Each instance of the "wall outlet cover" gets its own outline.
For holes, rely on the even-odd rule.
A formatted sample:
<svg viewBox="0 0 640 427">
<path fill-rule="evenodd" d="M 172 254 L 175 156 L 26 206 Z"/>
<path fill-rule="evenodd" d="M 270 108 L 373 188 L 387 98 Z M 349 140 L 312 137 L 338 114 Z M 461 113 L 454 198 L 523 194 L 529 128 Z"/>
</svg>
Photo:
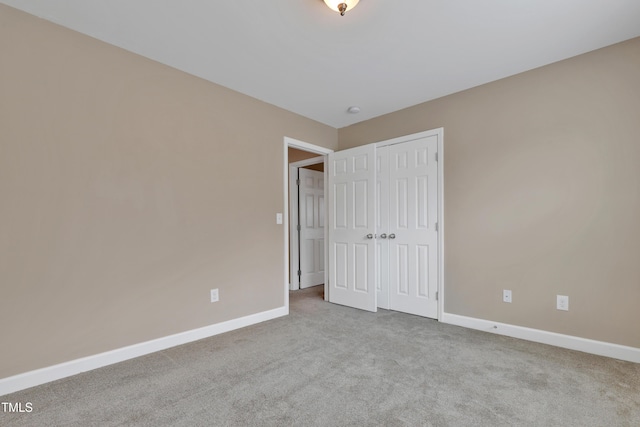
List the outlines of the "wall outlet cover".
<svg viewBox="0 0 640 427">
<path fill-rule="evenodd" d="M 557 295 L 557 308 L 558 310 L 567 311 L 569 310 L 569 297 L 567 296 L 561 295 Z"/>
<path fill-rule="evenodd" d="M 510 290 L 503 290 L 503 302 L 507 303 L 511 303 L 512 301 L 512 291 Z"/>
<path fill-rule="evenodd" d="M 218 289 L 212 289 L 210 295 L 212 304 L 214 302 L 220 301 L 219 300 L 219 293 Z"/>
</svg>

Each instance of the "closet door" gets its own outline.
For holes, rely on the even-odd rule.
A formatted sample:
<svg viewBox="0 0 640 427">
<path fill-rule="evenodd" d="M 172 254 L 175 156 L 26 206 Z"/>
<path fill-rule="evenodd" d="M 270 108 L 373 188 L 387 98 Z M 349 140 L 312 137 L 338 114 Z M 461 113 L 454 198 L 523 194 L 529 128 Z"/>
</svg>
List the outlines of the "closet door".
<svg viewBox="0 0 640 427">
<path fill-rule="evenodd" d="M 437 159 L 438 138 L 436 135 L 394 145 L 388 146 L 389 164 L 389 226 L 386 232 L 389 249 L 389 301 L 390 309 L 437 319 L 437 302 L 436 297 L 438 278 L 438 239 L 436 227 L 437 219 L 438 166 Z"/>
<path fill-rule="evenodd" d="M 376 311 L 376 280 L 375 211 L 376 206 L 375 179 L 375 145 L 371 144 L 352 149 L 331 153 L 328 157 L 329 169 L 328 173 L 329 235 L 329 298 L 330 302 L 370 311 Z"/>
</svg>

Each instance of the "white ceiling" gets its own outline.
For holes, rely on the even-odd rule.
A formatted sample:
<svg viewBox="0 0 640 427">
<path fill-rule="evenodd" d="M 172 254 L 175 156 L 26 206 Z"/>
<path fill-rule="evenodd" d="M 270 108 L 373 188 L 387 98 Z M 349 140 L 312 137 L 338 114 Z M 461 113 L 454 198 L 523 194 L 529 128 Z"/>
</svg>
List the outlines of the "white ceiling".
<svg viewBox="0 0 640 427">
<path fill-rule="evenodd" d="M 6 4 L 128 50 L 326 124 L 338 128 L 635 37 L 640 36 L 640 0 L 361 0 L 357 7 L 342 17 L 325 6 L 322 0 L 0 0 Z M 353 115 L 345 110 L 352 105 L 360 106 L 361 114 Z"/>
</svg>

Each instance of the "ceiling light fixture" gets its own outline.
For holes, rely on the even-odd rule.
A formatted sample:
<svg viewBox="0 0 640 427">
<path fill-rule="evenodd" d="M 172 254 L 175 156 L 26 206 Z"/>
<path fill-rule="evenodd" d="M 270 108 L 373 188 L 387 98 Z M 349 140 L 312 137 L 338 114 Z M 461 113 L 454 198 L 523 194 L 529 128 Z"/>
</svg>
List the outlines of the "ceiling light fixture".
<svg viewBox="0 0 640 427">
<path fill-rule="evenodd" d="M 359 0 L 324 0 L 325 4 L 334 11 L 339 12 L 341 16 L 344 16 L 346 11 L 354 8 L 358 4 Z"/>
</svg>

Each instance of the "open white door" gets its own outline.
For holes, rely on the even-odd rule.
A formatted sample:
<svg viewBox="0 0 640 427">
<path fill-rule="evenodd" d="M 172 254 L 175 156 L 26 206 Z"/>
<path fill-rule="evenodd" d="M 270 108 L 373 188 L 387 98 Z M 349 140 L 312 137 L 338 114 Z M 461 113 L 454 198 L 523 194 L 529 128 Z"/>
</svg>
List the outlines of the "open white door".
<svg viewBox="0 0 640 427">
<path fill-rule="evenodd" d="M 376 197 L 375 144 L 368 145 L 329 154 L 328 188 L 329 218 L 329 298 L 330 302 L 370 311 L 377 312 L 376 289 L 376 270 L 375 219 Z"/>
<path fill-rule="evenodd" d="M 438 135 L 428 137 L 385 147 L 388 155 L 389 193 L 388 201 L 389 211 L 389 226 L 387 230 L 379 229 L 380 234 L 386 232 L 389 246 L 389 309 L 432 318 L 438 318 L 437 292 L 438 288 L 438 164 L 437 159 Z"/>
<path fill-rule="evenodd" d="M 307 169 L 299 168 L 299 217 L 300 249 L 300 288 L 302 289 L 324 283 L 324 229 L 325 223 L 324 184 L 324 173 Z"/>
</svg>

